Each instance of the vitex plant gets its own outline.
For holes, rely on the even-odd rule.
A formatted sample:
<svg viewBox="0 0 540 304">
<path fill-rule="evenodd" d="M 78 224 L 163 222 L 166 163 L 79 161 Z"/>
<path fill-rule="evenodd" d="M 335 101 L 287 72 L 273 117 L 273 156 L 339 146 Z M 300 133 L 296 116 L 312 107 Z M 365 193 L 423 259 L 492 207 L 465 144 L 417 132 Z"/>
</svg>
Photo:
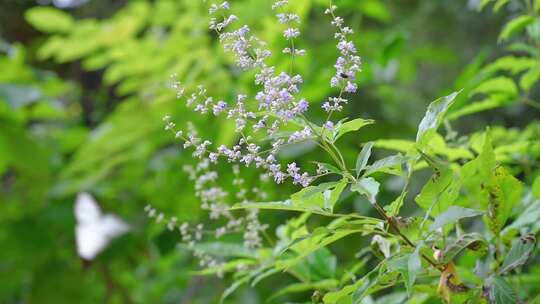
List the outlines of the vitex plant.
<svg viewBox="0 0 540 304">
<path fill-rule="evenodd" d="M 224 49 L 233 55 L 237 68 L 253 78 L 257 93 L 252 96 L 240 92 L 230 101 L 210 94 L 204 86 L 189 89 L 173 77 L 172 86 L 189 107 L 199 114 L 225 118 L 234 122 L 237 140 L 233 146 L 215 145 L 212 139 L 201 138 L 192 123 L 182 130 L 168 115 L 164 119 L 166 129 L 183 142 L 183 149 L 190 149 L 199 164 L 183 168 L 194 182 L 197 195 L 216 227 L 205 227 L 201 224 L 179 223 L 148 206 L 146 210 L 150 216 L 166 223 L 171 230 L 179 230 L 183 241 L 182 249 L 191 250 L 200 261 L 202 275 L 232 273 L 233 282 L 223 295 L 223 300 L 243 284 L 253 286 L 273 275 L 289 274 L 296 282 L 275 291 L 270 302 L 290 293 L 312 291 L 312 297 L 303 301 L 323 303 L 519 303 L 526 300 L 520 295 L 528 293 L 514 287 L 524 285 L 522 274 L 535 253 L 540 189 L 539 179 L 530 187 L 513 175 L 524 171 L 512 161 L 515 149 L 494 142 L 493 137 L 500 137 L 501 129 L 487 127 L 485 131 L 461 138 L 450 129 L 445 138 L 437 132 L 461 90 L 432 101 L 419 125 L 416 138 L 409 141 L 381 139 L 363 144 L 355 160 L 344 157 L 338 144 L 342 136 L 374 123 L 368 119 L 356 118 L 337 120 L 333 117 L 344 108 L 352 94 L 357 94 L 361 60 L 352 39 L 354 33 L 337 14 L 338 9 L 331 1 L 325 13 L 334 29 L 337 59 L 328 85 L 335 89 L 335 94 L 322 103 L 322 109 L 310 108 L 311 101 L 302 96 L 303 77 L 295 72 L 295 61 L 309 51 L 299 47 L 300 17 L 290 10 L 288 0 L 275 1 L 271 6 L 283 28 L 283 36 L 289 44 L 280 51 L 291 56 L 288 67 L 273 66 L 271 49 L 232 13 L 228 3 L 210 4 L 210 29 L 216 33 Z M 325 159 L 311 159 L 312 167 L 281 161 L 280 150 L 307 142 L 313 143 L 325 153 Z M 330 248 L 337 242 L 354 242 L 362 238 L 371 240 L 371 246 L 357 254 L 356 260 L 343 264 Z M 373 217 L 353 211 L 336 212 L 342 197 L 360 196 L 379 216 Z M 422 177 L 413 173 L 428 169 L 432 174 L 414 198 L 416 206 L 412 216 L 402 215 L 402 208 L 411 189 L 411 182 L 422 182 Z M 395 176 L 402 184 L 401 193 L 391 200 L 379 198 L 380 180 L 385 175 Z M 264 209 L 288 211 L 297 215 L 279 223 L 273 234 L 271 225 L 259 221 L 259 211 Z M 272 201 L 263 190 L 272 181 L 277 188 L 291 182 L 300 189 L 283 200 Z M 538 21 L 536 14 L 514 20 L 504 31 L 500 39 L 506 39 L 517 30 Z M 225 192 L 217 167 L 231 167 L 237 193 Z M 528 67 L 522 87 L 530 90 L 537 67 Z M 372 150 L 382 148 L 400 151 L 380 159 L 372 159 Z M 254 171 L 259 172 L 261 186 L 248 188 L 244 186 Z M 219 241 L 232 234 L 242 234 L 242 243 Z M 309 117 L 314 111 L 325 111 L 326 119 L 319 121 Z M 461 108 L 461 112 L 453 112 L 453 120 L 462 115 L 471 108 Z M 538 144 L 527 138 L 528 148 L 539 150 Z M 310 221 L 315 217 L 325 217 L 327 221 Z M 474 94 L 487 93 L 477 88 Z"/>
</svg>

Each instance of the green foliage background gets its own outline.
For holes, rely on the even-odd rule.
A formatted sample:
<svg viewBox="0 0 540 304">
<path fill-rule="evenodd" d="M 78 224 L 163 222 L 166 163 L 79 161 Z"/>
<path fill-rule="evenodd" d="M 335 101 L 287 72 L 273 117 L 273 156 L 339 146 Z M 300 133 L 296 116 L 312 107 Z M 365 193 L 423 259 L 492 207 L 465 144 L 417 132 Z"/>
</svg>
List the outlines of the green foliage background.
<svg viewBox="0 0 540 304">
<path fill-rule="evenodd" d="M 249 77 L 235 73 L 231 59 L 225 54 L 208 28 L 207 3 L 192 0 L 112 1 L 93 0 L 78 8 L 63 10 L 26 0 L 0 2 L 0 303 L 216 303 L 231 280 L 193 275 L 199 266 L 188 252 L 174 248 L 180 236 L 148 220 L 142 208 L 149 203 L 181 221 L 206 221 L 182 166 L 193 162 L 189 150 L 185 152 L 163 128 L 162 116 L 169 114 L 183 127 L 188 120 L 201 127 L 202 137 L 212 137 L 219 143 L 234 142 L 234 126 L 223 120 L 192 115 L 168 87 L 169 75 L 176 74 L 191 88 L 202 82 L 214 96 L 231 96 L 236 92 L 254 92 Z M 498 159 L 508 164 L 521 180 L 530 186 L 539 174 L 540 134 L 537 81 L 540 76 L 540 64 L 538 7 L 532 7 L 528 16 L 520 16 L 522 2 L 540 6 L 534 1 L 496 1 L 501 8 L 478 11 L 465 1 L 400 0 L 336 0 L 342 14 L 356 32 L 355 38 L 363 63 L 360 89 L 342 115 L 374 119 L 378 123 L 344 137 L 341 144 L 346 158 L 352 163 L 364 142 L 385 138 L 374 143 L 381 158 L 391 150 L 406 150 L 429 101 L 452 91 L 463 89 L 448 116 L 454 130 L 471 135 L 471 145 L 480 151 L 484 127 L 490 123 Z M 322 12 L 327 4 L 325 0 L 290 0 L 304 21 L 300 46 L 308 50 L 307 56 L 299 60 L 296 67 L 305 77 L 304 95 L 312 102 L 312 109 L 332 93 L 328 84 L 336 54 L 331 28 Z M 132 232 L 113 243 L 90 267 L 84 268 L 75 251 L 73 206 L 75 195 L 82 190 L 92 193 L 106 212 L 116 213 L 132 225 Z M 233 12 L 253 28 L 259 36 L 278 49 L 286 44 L 266 0 L 233 0 Z M 279 289 L 294 281 L 285 275 L 269 278 L 253 288 L 243 288 L 229 298 L 229 303 L 263 303 Z M 369 242 L 350 236 L 332 248 L 343 266 L 353 263 L 356 253 Z M 540 268 L 534 262 L 529 276 L 523 278 L 530 287 L 520 290 L 526 297 L 540 293 Z M 320 159 L 320 151 L 309 145 L 286 151 L 285 159 Z M 365 200 L 347 198 L 349 209 L 362 214 L 373 214 Z M 443 144 L 436 146 L 437 153 L 451 159 L 465 152 Z M 387 202 L 399 193 L 388 179 L 379 196 Z M 306 291 L 279 297 L 276 303 L 305 300 L 311 293 Z M 291 214 L 263 212 L 263 220 L 274 225 Z M 267 189 L 273 197 L 284 198 L 298 190 L 293 188 Z M 290 60 L 280 53 L 272 59 L 277 66 L 286 68 Z M 405 210 L 412 210 L 412 195 L 405 200 Z M 540 185 L 537 178 L 535 195 L 539 197 Z M 381 298 L 377 303 L 400 302 Z M 418 193 L 423 183 L 412 184 Z M 223 167 L 222 177 L 232 175 Z M 429 176 L 420 174 L 421 182 Z"/>
</svg>

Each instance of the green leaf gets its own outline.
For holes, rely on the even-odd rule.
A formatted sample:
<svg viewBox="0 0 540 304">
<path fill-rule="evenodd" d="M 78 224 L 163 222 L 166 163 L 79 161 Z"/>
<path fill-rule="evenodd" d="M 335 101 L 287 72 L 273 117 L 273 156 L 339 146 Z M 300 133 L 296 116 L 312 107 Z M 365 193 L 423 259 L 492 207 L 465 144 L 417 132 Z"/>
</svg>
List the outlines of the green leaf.
<svg viewBox="0 0 540 304">
<path fill-rule="evenodd" d="M 383 172 L 388 174 L 401 175 L 402 171 L 401 165 L 404 161 L 404 157 L 400 154 L 396 154 L 376 161 L 372 164 L 366 167 L 366 172 L 365 170 L 364 176 L 368 176 L 374 173 L 379 172 Z"/>
<path fill-rule="evenodd" d="M 487 192 L 487 199 L 488 203 L 487 208 L 487 218 L 488 226 L 495 235 L 499 235 L 506 222 L 510 215 L 515 204 L 520 200 L 523 187 L 522 183 L 514 177 L 503 167 L 497 167 L 491 179 L 486 184 L 485 188 Z"/>
<path fill-rule="evenodd" d="M 505 94 L 513 97 L 518 95 L 518 89 L 516 85 L 512 79 L 504 76 L 494 77 L 483 82 L 470 92 L 469 96 L 472 96 L 476 94 L 492 94 L 494 93 Z"/>
<path fill-rule="evenodd" d="M 389 216 L 397 216 L 399 213 L 402 206 L 403 206 L 404 200 L 408 192 L 407 191 L 403 191 L 390 205 L 386 206 L 385 205 L 385 210 L 388 212 Z"/>
<path fill-rule="evenodd" d="M 316 229 L 310 235 L 303 236 L 292 242 L 285 250 L 293 250 L 297 255 L 290 258 L 276 261 L 275 266 L 279 269 L 286 271 L 297 265 L 312 254 L 320 250 L 324 250 L 329 245 L 349 235 L 356 233 L 373 232 L 373 227 L 362 227 L 367 225 L 361 225 L 360 227 L 356 227 L 353 229 L 343 228 L 345 229 L 329 229 L 325 227 L 320 227 Z"/>
<path fill-rule="evenodd" d="M 537 66 L 536 68 L 532 68 L 525 73 L 523 75 L 520 79 L 520 87 L 525 91 L 529 91 L 533 86 L 540 78 L 540 66 L 540 62 L 537 61 Z"/>
<path fill-rule="evenodd" d="M 417 143 L 422 141 L 423 137 L 430 131 L 436 131 L 442 121 L 444 115 L 450 106 L 451 106 L 459 92 L 454 92 L 454 93 L 438 99 L 432 102 L 428 107 L 427 111 L 424 116 L 419 125 L 416 140 Z"/>
<path fill-rule="evenodd" d="M 242 278 L 235 281 L 228 287 L 226 288 L 221 297 L 220 302 L 221 303 L 235 291 L 242 285 L 247 283 L 250 279 L 250 277 L 251 276 L 247 275 L 243 277 Z"/>
<path fill-rule="evenodd" d="M 355 191 L 363 195 L 365 195 L 370 203 L 375 204 L 376 202 L 376 196 L 378 193 L 380 184 L 374 179 L 370 177 L 366 177 L 368 178 L 361 178 L 357 183 L 352 185 L 351 188 L 352 191 Z"/>
<path fill-rule="evenodd" d="M 357 177 L 360 176 L 360 172 L 366 167 L 368 161 L 371 154 L 371 150 L 373 146 L 373 142 L 370 142 L 366 143 L 357 157 L 356 164 L 356 171 Z"/>
<path fill-rule="evenodd" d="M 516 231 L 524 227 L 532 225 L 537 223 L 540 219 L 540 200 L 537 200 L 530 203 L 524 211 L 520 212 L 520 214 L 510 225 L 505 228 L 502 234 L 505 235 L 510 231 L 514 230 Z"/>
<path fill-rule="evenodd" d="M 493 11 L 497 12 L 503 7 L 510 2 L 508 1 L 510 0 L 497 0 L 493 8 Z"/>
<path fill-rule="evenodd" d="M 334 132 L 333 140 L 334 142 L 338 140 L 339 138 L 347 133 L 351 132 L 356 131 L 363 127 L 374 123 L 374 120 L 357 118 L 358 119 L 351 120 L 344 123 L 338 126 Z"/>
<path fill-rule="evenodd" d="M 420 251 L 424 246 L 423 242 L 419 242 L 416 246 L 415 250 L 411 254 L 408 259 L 407 266 L 408 275 L 405 281 L 406 287 L 410 297 L 412 289 L 417 277 L 422 271 L 421 256 Z"/>
<path fill-rule="evenodd" d="M 529 258 L 531 258 L 534 253 L 536 242 L 536 238 L 532 235 L 521 236 L 518 240 L 514 241 L 510 251 L 505 257 L 503 264 L 499 271 L 499 274 L 505 274 L 525 264 Z"/>
<path fill-rule="evenodd" d="M 487 75 L 491 75 L 500 71 L 510 71 L 514 75 L 524 71 L 538 66 L 538 60 L 533 58 L 522 56 L 524 57 L 508 56 L 504 56 L 489 64 L 482 69 L 481 73 Z"/>
<path fill-rule="evenodd" d="M 318 188 L 315 186 L 311 186 L 307 187 L 292 195 L 291 196 L 291 200 L 293 205 L 307 208 L 318 208 L 321 210 L 332 212 L 335 204 L 338 200 L 341 193 L 347 184 L 347 179 L 342 179 L 333 187 L 328 189 L 324 188 Z M 312 194 L 313 189 L 317 189 L 316 193 Z M 307 192 L 309 195 L 305 196 Z"/>
<path fill-rule="evenodd" d="M 330 304 L 345 303 L 347 302 L 340 302 L 349 298 L 352 294 L 356 292 L 364 286 L 369 284 L 375 280 L 383 263 L 380 263 L 369 272 L 361 278 L 355 281 L 354 283 L 347 285 L 340 289 L 341 290 L 326 293 L 323 298 L 324 304 Z"/>
<path fill-rule="evenodd" d="M 488 244 L 484 237 L 477 233 L 471 233 L 462 235 L 454 242 L 447 246 L 444 250 L 441 263 L 443 264 L 447 264 L 454 260 L 455 257 L 464 250 L 467 249 L 480 252 L 481 256 L 487 253 Z"/>
<path fill-rule="evenodd" d="M 445 225 L 453 223 L 461 219 L 466 218 L 478 216 L 484 214 L 484 212 L 472 209 L 465 208 L 458 206 L 449 206 L 448 210 L 439 215 L 431 225 L 429 229 L 430 231 L 434 231 L 445 226 Z"/>
<path fill-rule="evenodd" d="M 39 30 L 45 32 L 50 33 L 61 32 L 59 33 L 69 32 L 73 27 L 74 21 L 70 15 L 58 9 L 42 6 L 44 7 L 35 7 L 30 9 L 26 11 L 25 15 L 25 19 L 33 26 Z"/>
<path fill-rule="evenodd" d="M 484 139 L 482 149 L 476 159 L 470 161 L 463 166 L 461 172 L 464 180 L 463 184 L 471 188 L 477 188 L 474 190 L 480 190 L 482 184 L 489 179 L 496 165 L 495 154 L 493 150 L 491 137 L 491 133 L 489 130 L 484 133 Z"/>
<path fill-rule="evenodd" d="M 285 295 L 291 293 L 305 292 L 311 290 L 330 290 L 338 286 L 339 282 L 335 279 L 328 279 L 316 282 L 296 283 L 291 284 L 275 293 L 267 300 L 271 300 L 277 297 Z"/>
<path fill-rule="evenodd" d="M 455 175 L 453 171 L 449 168 L 444 168 L 440 169 L 436 169 L 435 172 L 429 180 L 424 186 L 421 191 L 415 199 L 416 203 L 426 211 L 430 213 L 432 216 L 436 216 L 443 212 L 457 199 L 461 185 L 461 181 L 459 177 Z"/>
<path fill-rule="evenodd" d="M 330 164 L 326 163 L 317 162 L 317 164 L 321 165 L 324 168 L 330 172 L 333 173 L 340 175 L 344 174 L 343 173 L 341 170 L 334 166 Z"/>
<path fill-rule="evenodd" d="M 511 285 L 503 278 L 499 276 L 494 277 L 490 277 L 488 281 L 489 299 L 490 304 L 516 304 L 519 300 L 517 294 Z"/>
<path fill-rule="evenodd" d="M 448 114 L 448 120 L 454 120 L 459 118 L 465 116 L 488 110 L 500 107 L 508 104 L 509 100 L 509 96 L 505 94 L 499 94 L 491 94 L 485 98 L 479 101 L 475 101 L 470 104 L 466 105 L 459 109 Z"/>
<path fill-rule="evenodd" d="M 342 181 L 321 184 L 320 186 L 309 186 L 292 195 L 290 200 L 274 202 L 250 203 L 242 203 L 236 204 L 230 208 L 230 210 L 247 209 L 253 208 L 306 212 L 312 212 L 317 214 L 331 216 L 335 204 L 338 200 L 341 193 L 347 184 L 346 178 L 341 180 Z"/>
<path fill-rule="evenodd" d="M 491 1 L 494 1 L 492 0 L 481 0 L 480 4 L 479 4 L 478 8 L 480 11 L 486 7 Z"/>
<path fill-rule="evenodd" d="M 484 144 L 482 150 L 477 158 L 464 165 L 462 169 L 463 183 L 468 192 L 468 198 L 470 202 L 478 205 L 487 210 L 485 219 L 490 229 L 495 236 L 499 236 L 500 232 L 512 211 L 514 205 L 520 200 L 523 187 L 520 181 L 511 175 L 505 168 L 498 166 L 495 160 L 495 154 L 491 142 L 491 133 L 489 130 L 485 133 Z"/>
<path fill-rule="evenodd" d="M 522 31 L 530 24 L 534 21 L 534 17 L 532 16 L 526 15 L 522 15 L 518 17 L 513 19 L 506 24 L 501 32 L 499 36 L 499 41 L 504 41 L 516 34 L 517 34 Z"/>
<path fill-rule="evenodd" d="M 540 175 L 538 175 L 535 179 L 532 186 L 532 194 L 534 198 L 540 198 Z"/>
</svg>

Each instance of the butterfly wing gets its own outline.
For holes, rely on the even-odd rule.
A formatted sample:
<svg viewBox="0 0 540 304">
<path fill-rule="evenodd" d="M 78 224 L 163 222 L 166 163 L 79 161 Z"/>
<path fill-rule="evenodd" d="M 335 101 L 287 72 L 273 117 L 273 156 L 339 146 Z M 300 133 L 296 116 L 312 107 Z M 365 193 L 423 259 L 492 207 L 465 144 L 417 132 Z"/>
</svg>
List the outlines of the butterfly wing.
<svg viewBox="0 0 540 304">
<path fill-rule="evenodd" d="M 100 225 L 101 233 L 107 237 L 110 240 L 119 236 L 125 233 L 129 230 L 129 226 L 123 221 L 117 217 L 113 215 L 107 214 L 100 219 Z"/>
<path fill-rule="evenodd" d="M 93 224 L 89 224 L 87 225 L 77 225 L 76 230 L 76 238 L 77 252 L 80 257 L 84 259 L 89 261 L 94 259 L 106 246 L 109 241 L 107 237 L 103 234 L 99 225 Z"/>
<path fill-rule="evenodd" d="M 93 197 L 89 194 L 85 192 L 82 192 L 77 195 L 75 206 L 75 216 L 77 220 L 77 225 L 84 225 L 99 222 L 101 215 L 101 210 L 99 206 Z"/>
<path fill-rule="evenodd" d="M 86 260 L 92 260 L 105 249 L 110 240 L 119 236 L 129 230 L 129 226 L 114 215 L 103 215 L 99 206 L 91 195 L 83 192 L 78 194 L 75 205 L 75 216 L 77 220 L 76 230 L 76 238 L 77 252 L 80 257 Z"/>
</svg>

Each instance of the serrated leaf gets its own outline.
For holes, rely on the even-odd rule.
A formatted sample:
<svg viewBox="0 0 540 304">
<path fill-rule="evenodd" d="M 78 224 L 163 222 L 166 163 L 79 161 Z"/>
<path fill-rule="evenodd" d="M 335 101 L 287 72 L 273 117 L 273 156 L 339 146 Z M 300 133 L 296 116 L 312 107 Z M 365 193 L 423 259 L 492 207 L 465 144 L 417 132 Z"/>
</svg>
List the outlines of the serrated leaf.
<svg viewBox="0 0 540 304">
<path fill-rule="evenodd" d="M 478 216 L 484 214 L 484 212 L 477 210 L 465 208 L 458 206 L 449 206 L 448 210 L 437 216 L 435 220 L 431 225 L 429 229 L 430 231 L 434 231 L 438 229 L 443 227 L 448 224 L 454 223 L 459 220 L 465 218 Z"/>
<path fill-rule="evenodd" d="M 351 190 L 359 193 L 366 196 L 369 202 L 373 204 L 376 202 L 376 196 L 378 193 L 380 184 L 374 179 L 370 177 L 366 177 L 368 178 L 362 178 L 356 183 L 351 186 Z"/>
<path fill-rule="evenodd" d="M 371 150 L 373 146 L 373 142 L 370 142 L 366 143 L 357 157 L 356 164 L 356 173 L 357 177 L 360 176 L 360 172 L 366 167 L 368 161 L 371 154 Z"/>
<path fill-rule="evenodd" d="M 488 279 L 487 285 L 489 292 L 488 296 L 490 304 L 513 304 L 518 303 L 518 298 L 517 294 L 511 285 L 503 278 L 499 276 L 495 276 L 497 277 L 492 277 Z"/>
<path fill-rule="evenodd" d="M 513 19 L 506 24 L 501 32 L 499 36 L 499 41 L 504 41 L 516 34 L 522 31 L 530 24 L 534 21 L 534 17 L 532 16 L 526 15 L 522 15 L 518 17 Z"/>
<path fill-rule="evenodd" d="M 457 176 L 454 173 L 450 168 L 435 169 L 435 172 L 419 193 L 415 199 L 416 203 L 432 216 L 436 216 L 443 212 L 457 199 L 461 185 L 461 179 Z"/>
<path fill-rule="evenodd" d="M 417 134 L 416 139 L 416 143 L 421 142 L 426 133 L 430 131 L 435 131 L 439 126 L 442 121 L 444 115 L 450 106 L 451 106 L 459 92 L 454 92 L 454 93 L 438 99 L 434 101 L 429 105 L 425 115 L 419 125 Z"/>
<path fill-rule="evenodd" d="M 63 33 L 71 30 L 74 24 L 73 18 L 68 14 L 60 10 L 55 8 L 42 6 L 43 7 L 35 7 L 30 9 L 26 11 L 25 16 L 26 21 L 27 21 L 38 30 L 49 33 L 55 33 L 59 32 Z"/>
<path fill-rule="evenodd" d="M 487 248 L 488 244 L 484 237 L 477 233 L 471 233 L 469 234 L 462 235 L 456 240 L 450 244 L 444 249 L 441 263 L 446 264 L 450 262 L 460 253 L 465 249 L 469 249 L 473 251 L 478 251 L 482 256 L 487 252 Z"/>
<path fill-rule="evenodd" d="M 504 167 L 497 167 L 489 182 L 486 184 L 485 188 L 487 192 L 487 214 L 486 214 L 488 225 L 492 232 L 496 235 L 498 235 L 504 226 L 511 213 L 514 205 L 520 200 L 523 186 L 520 181 L 513 177 Z"/>
<path fill-rule="evenodd" d="M 532 235 L 527 235 L 521 237 L 514 242 L 509 253 L 505 257 L 503 264 L 499 270 L 499 274 L 505 274 L 525 264 L 529 258 L 533 255 L 536 243 L 536 238 Z"/>
</svg>

